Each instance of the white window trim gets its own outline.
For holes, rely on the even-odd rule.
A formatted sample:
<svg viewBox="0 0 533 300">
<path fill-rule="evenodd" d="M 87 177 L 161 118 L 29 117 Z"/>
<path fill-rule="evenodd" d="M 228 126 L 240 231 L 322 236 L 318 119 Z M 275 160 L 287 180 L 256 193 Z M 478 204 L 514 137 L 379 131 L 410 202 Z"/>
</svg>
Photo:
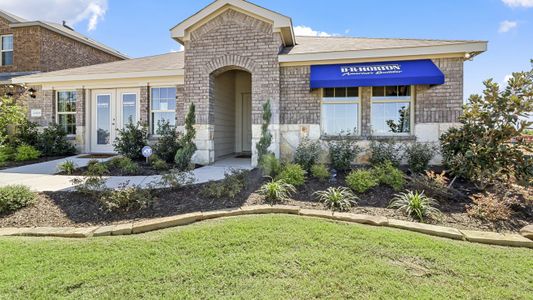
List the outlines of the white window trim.
<svg viewBox="0 0 533 300">
<path fill-rule="evenodd" d="M 59 124 L 59 116 L 62 115 L 75 115 L 75 120 L 77 123 L 77 106 L 78 96 L 77 91 L 73 90 L 58 90 L 57 92 L 56 90 L 55 109 L 55 113 L 56 123 Z M 75 104 L 76 111 L 74 112 L 59 112 L 59 95 L 60 93 L 64 93 L 67 92 L 74 93 L 76 96 L 76 100 Z M 68 137 L 75 137 L 77 133 L 77 127 L 76 130 L 76 134 L 67 134 Z"/>
<path fill-rule="evenodd" d="M 160 135 L 157 135 L 152 125 L 153 117 L 153 113 L 166 113 L 173 112 L 177 117 L 177 110 L 171 111 L 173 110 L 153 110 L 152 107 L 153 96 L 152 91 L 154 89 L 162 89 L 169 88 L 176 89 L 176 93 L 177 91 L 177 87 L 175 86 L 151 86 L 149 90 L 149 128 L 150 136 L 157 138 Z M 177 98 L 176 100 L 176 110 L 177 108 Z"/>
<path fill-rule="evenodd" d="M 362 112 L 361 95 L 361 91 L 362 93 L 361 87 L 357 87 L 358 91 L 358 97 L 341 97 L 337 98 L 335 97 L 326 99 L 344 99 L 338 101 L 332 100 L 334 101 L 324 101 L 325 97 L 324 96 L 324 88 L 320 89 L 321 97 L 320 105 L 321 117 L 321 125 L 320 123 L 321 131 L 321 135 L 326 136 L 332 137 L 339 136 L 339 134 L 332 135 L 328 134 L 324 131 L 325 127 L 326 117 L 323 111 L 323 105 L 336 104 L 358 104 L 357 128 L 356 133 L 355 131 L 356 136 L 361 136 L 362 128 L 361 129 L 362 119 Z"/>
<path fill-rule="evenodd" d="M 0 38 L 0 66 L 4 66 L 2 59 L 3 53 L 6 52 L 14 52 L 14 46 L 13 44 L 11 49 L 3 49 L 3 38 L 11 36 L 12 38 L 13 43 L 14 43 L 14 39 L 13 34 L 8 34 L 6 35 L 1 35 Z M 12 64 L 10 65 L 5 65 L 8 66 L 14 65 Z"/>
<path fill-rule="evenodd" d="M 371 129 L 371 135 L 379 137 L 398 136 L 412 136 L 414 133 L 414 127 L 415 99 L 416 99 L 415 94 L 415 86 L 412 85 L 410 86 L 411 92 L 410 96 L 386 97 L 388 96 L 382 97 L 381 96 L 377 97 L 371 96 L 370 103 L 370 123 L 369 125 Z M 375 103 L 396 103 L 399 102 L 410 102 L 410 118 L 409 122 L 410 126 L 410 131 L 407 133 L 376 133 L 372 127 L 373 105 Z M 373 95 L 373 86 L 371 89 L 371 95 Z"/>
<path fill-rule="evenodd" d="M 129 91 L 127 92 L 121 92 L 120 95 L 120 108 L 119 106 L 120 112 L 119 111 L 120 117 L 120 121 L 122 122 L 121 126 L 123 127 L 125 122 L 124 117 L 124 96 L 129 95 L 134 95 L 135 97 L 135 112 L 136 116 L 135 120 L 133 120 L 134 124 L 138 124 L 140 120 L 140 98 L 138 93 Z"/>
</svg>

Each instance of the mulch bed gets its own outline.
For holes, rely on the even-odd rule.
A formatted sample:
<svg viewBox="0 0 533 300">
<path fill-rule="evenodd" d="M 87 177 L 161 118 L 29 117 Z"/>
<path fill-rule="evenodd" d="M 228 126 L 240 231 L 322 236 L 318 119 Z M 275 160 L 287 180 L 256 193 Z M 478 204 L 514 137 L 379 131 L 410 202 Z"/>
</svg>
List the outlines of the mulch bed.
<svg viewBox="0 0 533 300">
<path fill-rule="evenodd" d="M 251 205 L 265 204 L 264 198 L 255 192 L 265 180 L 257 169 L 249 174 L 246 188 L 234 199 L 211 199 L 201 196 L 201 192 L 204 188 L 205 184 L 188 187 L 179 190 L 165 189 L 156 192 L 157 200 L 153 207 L 138 211 L 115 213 L 104 211 L 97 201 L 75 192 L 67 192 L 41 193 L 36 204 L 13 213 L 5 215 L 0 215 L 0 227 L 34 227 L 61 226 L 84 227 L 89 226 L 115 224 L 200 211 L 207 211 Z M 469 217 L 466 212 L 465 206 L 471 203 L 467 196 L 474 191 L 471 185 L 464 182 L 458 182 L 456 187 L 466 193 L 464 197 L 459 197 L 453 201 L 441 202 L 439 208 L 443 214 L 436 220 L 426 220 L 430 223 L 462 229 L 507 232 L 516 232 L 526 225 L 533 223 L 533 207 L 515 213 L 510 220 L 499 222 L 488 222 Z M 396 192 L 387 187 L 381 186 L 359 196 L 358 206 L 351 208 L 351 212 L 408 220 L 412 220 L 399 212 L 386 208 Z M 282 203 L 289 205 L 296 205 L 304 208 L 319 209 L 326 209 L 323 204 L 317 201 L 313 195 L 315 191 L 323 190 L 331 186 L 344 186 L 344 175 L 340 174 L 337 183 L 333 184 L 328 182 L 323 183 L 313 179 L 309 179 L 305 186 L 298 189 L 298 193 L 293 196 L 293 200 Z"/>
<path fill-rule="evenodd" d="M 135 161 L 139 167 L 139 171 L 134 174 L 130 174 L 124 173 L 120 168 L 109 167 L 109 173 L 105 176 L 151 176 L 168 174 L 171 170 L 155 170 L 150 164 L 145 161 Z M 82 167 L 75 170 L 72 175 L 77 176 L 85 176 L 88 169 L 87 167 Z M 195 165 L 195 169 L 199 168 L 204 166 Z M 68 175 L 63 172 L 57 174 L 60 175 Z"/>
<path fill-rule="evenodd" d="M 60 156 L 56 157 L 42 157 L 36 160 L 26 161 L 21 162 L 13 161 L 6 162 L 2 163 L 0 163 L 0 170 L 4 170 L 6 169 L 24 166 L 34 164 L 51 161 L 61 159 L 68 157 L 69 156 Z"/>
</svg>

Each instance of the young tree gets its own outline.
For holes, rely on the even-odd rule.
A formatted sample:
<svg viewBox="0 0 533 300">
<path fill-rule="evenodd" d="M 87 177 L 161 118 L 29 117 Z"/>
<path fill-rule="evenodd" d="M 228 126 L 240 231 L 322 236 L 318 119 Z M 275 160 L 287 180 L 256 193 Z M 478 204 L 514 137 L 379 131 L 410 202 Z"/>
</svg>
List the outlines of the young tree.
<svg viewBox="0 0 533 300">
<path fill-rule="evenodd" d="M 505 90 L 501 91 L 499 85 L 491 80 L 484 81 L 485 89 L 482 95 L 472 95 L 464 110 L 464 114 L 460 120 L 462 127 L 451 129 L 441 137 L 443 154 L 446 165 L 452 170 L 455 175 L 470 179 L 481 186 L 485 186 L 498 182 L 507 182 L 516 180 L 529 185 L 533 174 L 533 161 L 527 154 L 532 152 L 531 144 L 523 141 L 521 137 L 524 131 L 533 124 L 527 120 L 533 109 L 533 70 L 530 71 L 514 73 Z"/>
<path fill-rule="evenodd" d="M 176 152 L 175 159 L 175 163 L 178 170 L 182 171 L 186 171 L 191 169 L 191 163 L 192 157 L 196 151 L 197 147 L 194 142 L 196 135 L 196 130 L 194 126 L 196 122 L 195 106 L 194 103 L 191 103 L 185 122 L 185 133 L 182 138 L 180 142 L 181 148 Z"/>
<path fill-rule="evenodd" d="M 8 97 L 1 97 L 0 100 L 0 145 L 4 145 L 8 140 L 10 135 L 14 134 L 16 127 L 23 123 L 26 119 L 26 109 L 15 102 L 12 98 Z"/>
<path fill-rule="evenodd" d="M 258 161 L 261 162 L 264 155 L 269 154 L 268 148 L 271 146 L 272 140 L 272 135 L 269 130 L 268 126 L 269 127 L 272 115 L 270 101 L 267 101 L 263 106 L 263 112 L 262 119 L 263 119 L 261 131 L 261 137 L 259 141 L 256 146 L 258 154 Z"/>
</svg>

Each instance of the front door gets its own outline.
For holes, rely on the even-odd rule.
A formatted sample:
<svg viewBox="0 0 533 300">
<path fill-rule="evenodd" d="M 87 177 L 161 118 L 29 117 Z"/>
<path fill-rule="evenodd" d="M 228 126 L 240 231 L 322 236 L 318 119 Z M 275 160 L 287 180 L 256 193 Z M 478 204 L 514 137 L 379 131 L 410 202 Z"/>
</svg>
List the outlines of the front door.
<svg viewBox="0 0 533 300">
<path fill-rule="evenodd" d="M 91 152 L 96 153 L 115 153 L 113 144 L 117 136 L 117 130 L 122 129 L 130 122 L 136 124 L 139 120 L 139 91 L 135 89 L 121 89 L 119 90 L 114 89 L 110 90 L 94 90 L 92 94 L 92 117 Z"/>
<path fill-rule="evenodd" d="M 252 136 L 252 119 L 251 121 L 252 108 L 251 93 L 242 93 L 242 113 L 243 111 L 242 118 L 242 152 L 251 152 Z"/>
</svg>

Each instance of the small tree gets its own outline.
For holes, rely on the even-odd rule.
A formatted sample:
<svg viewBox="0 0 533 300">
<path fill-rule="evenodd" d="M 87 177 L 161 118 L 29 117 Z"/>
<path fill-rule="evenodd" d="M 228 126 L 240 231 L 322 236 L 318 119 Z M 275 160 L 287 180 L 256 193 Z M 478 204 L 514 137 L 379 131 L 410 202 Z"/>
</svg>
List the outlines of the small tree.
<svg viewBox="0 0 533 300">
<path fill-rule="evenodd" d="M 180 144 L 181 148 L 176 152 L 175 157 L 175 163 L 178 170 L 183 171 L 190 170 L 192 157 L 196 151 L 197 147 L 194 142 L 196 135 L 196 130 L 194 126 L 196 122 L 195 106 L 194 103 L 191 103 L 185 122 L 185 133 L 181 139 Z"/>
<path fill-rule="evenodd" d="M 8 97 L 1 97 L 0 100 L 0 145 L 4 145 L 8 140 L 10 135 L 14 134 L 14 131 L 18 125 L 22 124 L 26 119 L 26 109 L 15 102 L 12 98 Z"/>
<path fill-rule="evenodd" d="M 259 141 L 256 146 L 258 154 L 258 161 L 261 162 L 264 155 L 269 154 L 269 150 L 267 149 L 271 146 L 272 140 L 272 135 L 269 130 L 269 127 L 272 115 L 271 108 L 270 100 L 263 105 L 263 112 L 262 119 L 263 119 L 261 131 L 261 137 Z"/>
<path fill-rule="evenodd" d="M 486 88 L 482 95 L 472 95 L 464 110 L 464 114 L 460 119 L 462 128 L 453 128 L 441 137 L 442 151 L 445 163 L 456 176 L 460 176 L 471 180 L 483 187 L 496 182 L 508 182 L 515 179 L 530 184 L 533 173 L 533 161 L 525 154 L 532 151 L 531 145 L 521 139 L 521 135 L 532 123 L 526 120 L 533 109 L 533 71 L 514 73 L 505 90 L 501 92 L 499 85 L 491 80 L 483 82 Z"/>
<path fill-rule="evenodd" d="M 139 122 L 137 125 L 132 122 L 130 122 L 122 129 L 117 130 L 117 136 L 113 144 L 115 151 L 120 154 L 133 160 L 139 160 L 143 159 L 142 153 L 142 149 L 148 144 L 148 129 L 146 125 Z"/>
</svg>

